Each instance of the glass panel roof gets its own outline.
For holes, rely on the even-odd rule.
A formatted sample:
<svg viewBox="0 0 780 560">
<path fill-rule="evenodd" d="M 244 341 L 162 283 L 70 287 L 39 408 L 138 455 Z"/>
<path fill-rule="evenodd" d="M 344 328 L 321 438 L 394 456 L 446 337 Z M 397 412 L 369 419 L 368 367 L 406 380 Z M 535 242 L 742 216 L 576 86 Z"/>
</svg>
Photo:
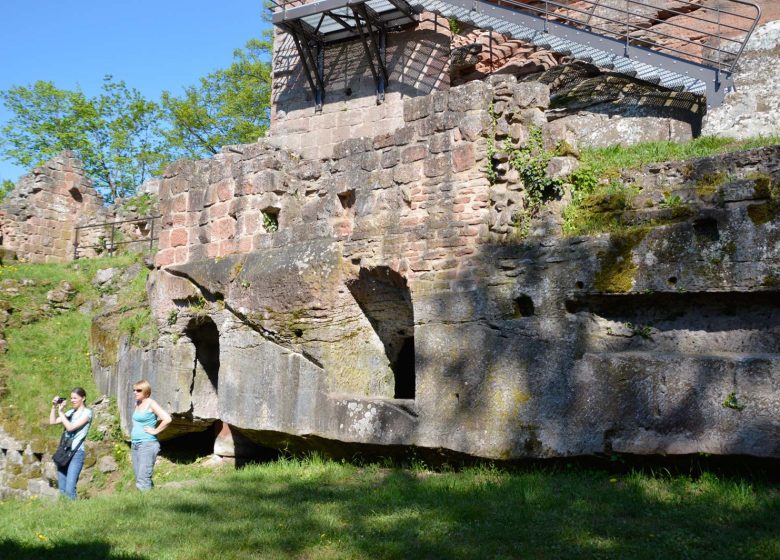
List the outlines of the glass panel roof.
<svg viewBox="0 0 780 560">
<path fill-rule="evenodd" d="M 278 25 L 297 20 L 303 22 L 323 36 L 324 40 L 336 40 L 357 35 L 352 7 L 362 4 L 353 0 L 322 0 L 290 8 L 273 13 L 273 22 Z M 364 4 L 379 17 L 381 21 L 392 26 L 402 25 L 414 21 L 411 17 L 399 9 L 398 5 L 406 6 L 406 2 L 402 0 L 396 0 L 396 4 L 386 0 L 367 0 Z M 408 14 L 412 11 L 407 9 Z"/>
</svg>

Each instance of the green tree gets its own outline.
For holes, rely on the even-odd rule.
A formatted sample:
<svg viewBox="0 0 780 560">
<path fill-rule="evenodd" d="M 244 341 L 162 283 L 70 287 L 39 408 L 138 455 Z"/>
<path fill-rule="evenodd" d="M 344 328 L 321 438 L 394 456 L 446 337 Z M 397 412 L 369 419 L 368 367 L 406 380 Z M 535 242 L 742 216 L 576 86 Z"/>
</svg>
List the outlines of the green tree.
<svg viewBox="0 0 780 560">
<path fill-rule="evenodd" d="M 0 201 L 2 201 L 10 191 L 14 189 L 15 185 L 13 181 L 8 179 L 4 179 L 0 184 Z"/>
<path fill-rule="evenodd" d="M 160 130 L 161 112 L 159 105 L 144 98 L 138 90 L 127 87 L 123 81 L 114 81 L 111 76 L 106 76 L 99 95 L 89 98 L 82 92 L 59 89 L 52 82 L 39 81 L 28 87 L 16 86 L 0 93 L 0 98 L 13 116 L 0 130 L 0 154 L 20 165 L 29 167 L 38 165 L 66 149 L 72 150 L 84 164 L 87 173 L 108 202 L 135 194 L 137 186 L 156 172 L 170 160 L 170 150 Z"/>
<path fill-rule="evenodd" d="M 198 158 L 218 153 L 223 145 L 255 142 L 267 132 L 271 92 L 270 36 L 267 32 L 262 40 L 252 39 L 243 48 L 234 51 L 232 64 L 228 68 L 215 71 L 202 78 L 197 86 L 185 87 L 183 97 L 176 97 L 167 91 L 162 94 L 162 106 L 172 127 L 164 133 L 172 146 L 189 157 Z"/>
</svg>

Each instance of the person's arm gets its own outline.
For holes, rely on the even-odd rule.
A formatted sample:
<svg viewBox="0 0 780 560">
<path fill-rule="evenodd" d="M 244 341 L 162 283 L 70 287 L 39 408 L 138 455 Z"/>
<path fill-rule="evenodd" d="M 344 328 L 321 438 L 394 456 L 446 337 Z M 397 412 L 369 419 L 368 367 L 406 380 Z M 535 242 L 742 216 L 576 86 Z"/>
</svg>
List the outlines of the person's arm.
<svg viewBox="0 0 780 560">
<path fill-rule="evenodd" d="M 72 432 L 77 430 L 82 427 L 90 420 L 91 414 L 87 413 L 83 414 L 77 421 L 71 422 L 68 418 L 62 411 L 62 407 L 60 407 L 59 412 L 59 416 L 58 421 L 62 423 L 64 427 L 67 431 Z M 71 414 L 71 419 L 73 416 Z"/>
<path fill-rule="evenodd" d="M 52 425 L 61 423 L 61 420 L 59 418 L 59 414 L 61 414 L 62 409 L 64 405 L 64 401 L 58 404 L 52 401 L 52 406 L 50 412 L 49 420 L 49 424 Z"/>
<path fill-rule="evenodd" d="M 150 408 L 159 419 L 160 421 L 155 428 L 148 427 L 144 428 L 144 431 L 156 436 L 164 430 L 165 430 L 172 420 L 171 416 L 154 400 L 150 399 Z"/>
</svg>

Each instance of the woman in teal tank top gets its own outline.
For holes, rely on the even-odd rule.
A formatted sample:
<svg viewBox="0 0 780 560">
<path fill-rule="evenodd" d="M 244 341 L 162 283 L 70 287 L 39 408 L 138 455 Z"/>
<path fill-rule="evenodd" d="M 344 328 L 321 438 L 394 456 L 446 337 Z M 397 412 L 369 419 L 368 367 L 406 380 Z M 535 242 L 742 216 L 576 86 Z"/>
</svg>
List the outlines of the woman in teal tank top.
<svg viewBox="0 0 780 560">
<path fill-rule="evenodd" d="M 157 435 L 165 429 L 171 422 L 171 416 L 155 401 L 151 397 L 151 386 L 147 381 L 143 380 L 134 384 L 133 389 L 136 405 L 132 417 L 131 444 L 131 455 L 137 488 L 142 491 L 148 490 L 153 487 L 152 477 L 153 469 L 160 447 Z"/>
</svg>

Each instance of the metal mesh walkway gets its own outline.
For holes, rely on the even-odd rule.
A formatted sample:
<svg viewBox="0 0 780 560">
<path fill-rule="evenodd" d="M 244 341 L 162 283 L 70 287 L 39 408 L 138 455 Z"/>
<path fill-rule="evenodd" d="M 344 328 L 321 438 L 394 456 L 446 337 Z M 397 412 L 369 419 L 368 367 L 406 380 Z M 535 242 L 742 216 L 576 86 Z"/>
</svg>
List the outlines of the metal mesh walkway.
<svg viewBox="0 0 780 560">
<path fill-rule="evenodd" d="M 321 0 L 307 3 L 279 1 L 272 22 L 292 34 L 319 105 L 324 95 L 322 80 L 321 49 L 329 43 L 355 38 L 363 40 L 377 85 L 377 96 L 382 96 L 388 83 L 384 59 L 384 37 L 388 28 L 411 23 L 422 10 L 483 29 L 497 32 L 515 39 L 676 91 L 685 91 L 704 96 L 708 107 L 718 106 L 733 87 L 732 74 L 735 65 L 760 18 L 761 12 L 758 6 L 746 0 L 676 0 L 667 8 L 655 8 L 644 0 L 461 0 Z"/>
</svg>

